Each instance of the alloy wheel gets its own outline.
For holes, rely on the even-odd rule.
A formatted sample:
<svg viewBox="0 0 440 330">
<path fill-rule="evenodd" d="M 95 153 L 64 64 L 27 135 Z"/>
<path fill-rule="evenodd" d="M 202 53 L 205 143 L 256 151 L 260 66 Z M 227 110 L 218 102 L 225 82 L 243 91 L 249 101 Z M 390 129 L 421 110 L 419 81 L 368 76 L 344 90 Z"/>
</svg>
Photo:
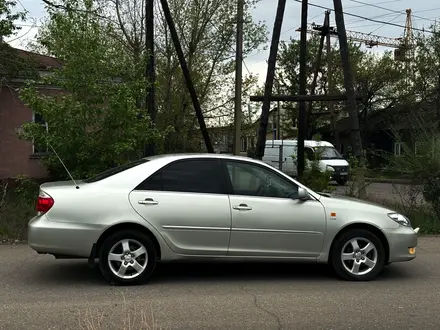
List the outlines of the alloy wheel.
<svg viewBox="0 0 440 330">
<path fill-rule="evenodd" d="M 113 274 L 122 279 L 134 279 L 143 273 L 147 266 L 148 262 L 148 257 L 147 250 L 143 244 L 136 240 L 132 239 L 124 239 L 115 243 L 108 254 L 108 265 Z"/>
<path fill-rule="evenodd" d="M 351 274 L 357 276 L 361 276 L 370 273 L 375 267 L 378 261 L 378 251 L 376 247 L 369 239 L 362 237 L 356 237 L 349 240 L 343 247 L 341 253 L 341 257 L 342 263 L 345 269 Z"/>
</svg>

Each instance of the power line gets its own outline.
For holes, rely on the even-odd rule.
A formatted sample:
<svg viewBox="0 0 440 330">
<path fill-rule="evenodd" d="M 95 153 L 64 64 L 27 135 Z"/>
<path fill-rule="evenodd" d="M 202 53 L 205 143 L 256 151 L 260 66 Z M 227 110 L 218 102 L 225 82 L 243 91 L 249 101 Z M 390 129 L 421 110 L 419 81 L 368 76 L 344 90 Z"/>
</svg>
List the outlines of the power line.
<svg viewBox="0 0 440 330">
<path fill-rule="evenodd" d="M 24 37 L 28 34 L 29 34 L 31 30 L 35 27 L 37 26 L 32 26 L 34 27 L 30 27 L 27 32 L 26 32 L 23 34 L 13 39 L 6 41 L 9 43 L 16 41 Z"/>
<path fill-rule="evenodd" d="M 364 3 L 364 2 L 356 0 L 350 0 L 356 3 L 358 3 L 363 4 L 363 5 L 372 7 L 384 10 L 386 10 L 393 13 L 399 13 L 403 14 L 405 12 L 403 11 L 394 10 L 392 9 L 380 6 L 373 4 Z M 416 15 L 412 14 L 412 17 L 415 17 L 432 21 L 435 21 Z"/>
<path fill-rule="evenodd" d="M 382 4 L 393 3 L 403 1 L 401 0 L 389 0 L 391 1 L 387 1 L 375 3 L 373 4 L 377 5 Z M 358 6 L 354 6 L 346 7 L 346 9 L 354 8 L 358 8 L 366 6 L 364 5 L 360 5 Z"/>
<path fill-rule="evenodd" d="M 280 35 L 286 34 L 285 33 L 293 30 L 296 29 L 296 26 L 289 28 L 288 29 L 281 32 Z M 266 50 L 261 50 L 253 54 L 250 54 L 247 58 L 255 56 L 265 51 Z M 319 13 L 311 18 L 310 20 L 312 20 L 323 14 L 324 13 Z M 267 44 L 270 42 L 268 41 L 265 43 Z M 253 62 L 256 63 L 262 62 L 260 61 L 258 62 Z M 285 40 L 281 40 L 279 41 L 283 41 Z"/>
<path fill-rule="evenodd" d="M 365 20 L 388 25 L 398 27 L 403 29 L 407 28 L 403 25 L 393 23 L 389 23 L 385 21 L 382 21 L 368 18 L 363 16 L 350 13 L 344 11 L 343 14 L 349 16 L 356 17 Z M 333 9 L 315 4 L 309 3 L 310 6 L 316 7 L 328 10 L 334 11 L 334 9 Z M 434 33 L 432 32 L 434 31 L 415 28 L 413 26 L 413 30 L 416 30 L 421 32 L 425 32 Z M 303 1 L 299 0 L 293 0 L 300 3 Z"/>
<path fill-rule="evenodd" d="M 383 24 L 381 25 L 369 33 L 370 34 L 372 34 L 383 27 L 384 26 L 387 24 Z M 387 22 L 390 23 L 402 15 L 404 13 L 399 13 L 399 14 L 389 21 Z"/>
</svg>

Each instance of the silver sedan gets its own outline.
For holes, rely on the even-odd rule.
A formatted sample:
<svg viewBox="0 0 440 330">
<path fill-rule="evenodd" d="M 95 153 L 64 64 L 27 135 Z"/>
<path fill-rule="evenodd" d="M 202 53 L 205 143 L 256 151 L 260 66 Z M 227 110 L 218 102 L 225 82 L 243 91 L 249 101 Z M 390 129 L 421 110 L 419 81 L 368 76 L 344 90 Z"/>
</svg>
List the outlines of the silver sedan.
<svg viewBox="0 0 440 330">
<path fill-rule="evenodd" d="M 28 242 L 32 249 L 42 254 L 50 254 L 58 258 L 87 258 L 91 266 L 98 262 L 102 274 L 111 284 L 136 284 L 145 282 L 152 276 L 156 262 L 175 260 L 299 261 L 330 264 L 339 276 L 348 280 L 373 280 L 387 264 L 415 259 L 418 229 L 413 229 L 407 217 L 387 208 L 358 200 L 314 192 L 278 170 L 262 162 L 248 158 L 213 154 L 180 154 L 148 157 L 104 172 L 90 179 L 78 182 L 66 181 L 41 184 L 37 205 L 37 214 L 28 224 Z"/>
</svg>

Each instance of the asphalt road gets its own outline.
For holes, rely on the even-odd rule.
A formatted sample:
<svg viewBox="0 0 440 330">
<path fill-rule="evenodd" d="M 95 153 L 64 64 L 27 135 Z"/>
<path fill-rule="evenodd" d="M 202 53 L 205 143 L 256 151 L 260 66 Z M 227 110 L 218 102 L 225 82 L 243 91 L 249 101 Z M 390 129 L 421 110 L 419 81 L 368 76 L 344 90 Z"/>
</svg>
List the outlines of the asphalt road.
<svg viewBox="0 0 440 330">
<path fill-rule="evenodd" d="M 101 277 L 98 271 L 88 269 L 85 261 L 71 260 L 55 260 L 50 256 L 38 256 L 26 245 L 0 245 L 0 329 L 343 329 L 397 329 L 440 329 L 440 237 L 420 237 L 417 258 L 411 262 L 389 265 L 376 281 L 361 283 L 346 282 L 336 279 L 328 267 L 315 265 L 284 264 L 165 264 L 158 266 L 156 274 L 148 285 L 133 287 L 110 287 Z"/>
</svg>

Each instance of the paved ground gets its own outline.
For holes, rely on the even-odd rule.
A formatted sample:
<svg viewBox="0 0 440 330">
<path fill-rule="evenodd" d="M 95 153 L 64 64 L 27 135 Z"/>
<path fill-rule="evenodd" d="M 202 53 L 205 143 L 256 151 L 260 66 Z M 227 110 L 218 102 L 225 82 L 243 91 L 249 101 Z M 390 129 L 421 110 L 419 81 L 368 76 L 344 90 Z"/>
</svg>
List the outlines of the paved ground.
<svg viewBox="0 0 440 330">
<path fill-rule="evenodd" d="M 115 288 L 107 285 L 97 271 L 89 270 L 85 261 L 69 260 L 57 261 L 49 256 L 38 256 L 25 245 L 12 246 L 0 245 L 0 329 L 125 329 L 140 329 L 141 318 L 151 326 L 153 318 L 157 329 L 231 329 L 398 329 L 440 329 L 440 266 L 440 237 L 420 237 L 418 257 L 411 262 L 390 265 L 377 281 L 365 283 L 339 281 L 327 267 L 314 265 L 252 264 L 245 265 L 231 264 L 171 264 L 158 266 L 156 275 L 149 284 L 144 286 Z M 134 326 L 123 322 L 128 319 L 135 320 Z M 101 328 L 97 325 L 101 319 Z"/>
</svg>

